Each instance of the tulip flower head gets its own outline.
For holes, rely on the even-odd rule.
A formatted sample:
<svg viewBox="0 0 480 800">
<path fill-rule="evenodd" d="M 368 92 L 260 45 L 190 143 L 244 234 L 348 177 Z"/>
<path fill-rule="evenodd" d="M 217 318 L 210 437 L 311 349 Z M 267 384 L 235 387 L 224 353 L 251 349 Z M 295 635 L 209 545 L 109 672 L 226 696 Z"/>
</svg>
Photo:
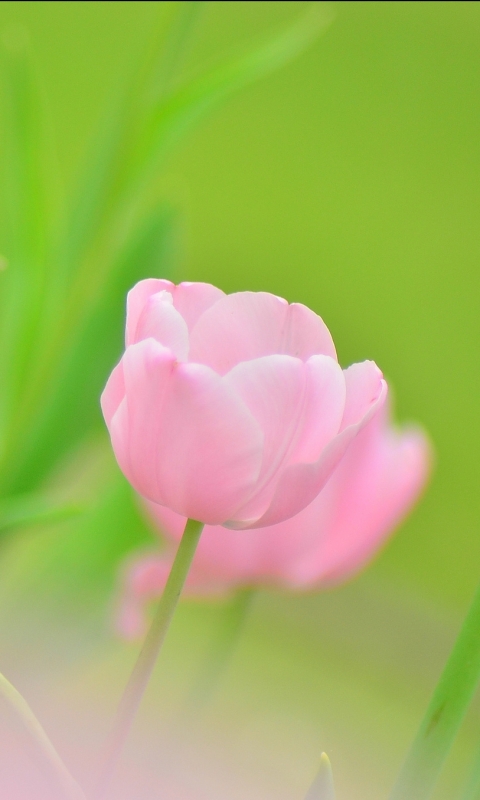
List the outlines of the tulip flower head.
<svg viewBox="0 0 480 800">
<path fill-rule="evenodd" d="M 341 370 L 331 336 L 322 319 L 302 304 L 291 304 L 269 293 L 240 292 L 229 296 L 210 284 L 182 283 L 177 286 L 166 280 L 150 279 L 139 282 L 127 296 L 126 351 L 110 377 L 102 396 L 102 408 L 118 463 L 131 484 L 145 498 L 175 513 L 212 526 L 220 525 L 234 529 L 262 528 L 285 521 L 307 507 L 323 488 L 355 436 L 383 404 L 387 390 L 380 371 L 371 360 Z"/>
</svg>

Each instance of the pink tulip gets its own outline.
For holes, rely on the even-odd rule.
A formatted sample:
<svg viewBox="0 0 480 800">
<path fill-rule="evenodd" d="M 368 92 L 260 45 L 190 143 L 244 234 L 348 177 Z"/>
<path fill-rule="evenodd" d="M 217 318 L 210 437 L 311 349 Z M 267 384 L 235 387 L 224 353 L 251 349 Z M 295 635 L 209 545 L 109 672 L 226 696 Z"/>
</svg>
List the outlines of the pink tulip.
<svg viewBox="0 0 480 800">
<path fill-rule="evenodd" d="M 222 525 L 234 529 L 260 528 L 287 520 L 309 505 L 321 490 L 357 434 L 382 405 L 387 391 L 379 369 L 370 360 L 341 371 L 330 334 L 320 317 L 301 304 L 291 304 L 269 293 L 242 292 L 226 296 L 221 290 L 203 283 L 183 283 L 177 286 L 165 280 L 143 280 L 130 291 L 127 304 L 126 351 L 110 377 L 102 396 L 102 408 L 118 463 L 131 484 L 144 497 L 180 515 L 211 525 Z"/>
<path fill-rule="evenodd" d="M 186 585 L 186 593 L 192 595 L 224 594 L 236 588 L 257 585 L 267 585 L 299 590 L 323 587 L 345 580 L 365 564 L 408 511 L 424 487 L 429 470 L 430 450 L 427 439 L 420 429 L 412 427 L 399 431 L 390 424 L 387 404 L 353 440 L 343 459 L 322 491 L 311 504 L 296 516 L 274 526 L 254 530 L 234 531 L 218 526 L 205 526 Z M 126 570 L 118 625 L 122 633 L 129 638 L 140 634 L 144 627 L 144 608 L 147 601 L 161 594 L 170 568 L 175 544 L 181 537 L 186 520 L 167 508 L 148 502 L 146 506 L 151 519 L 167 535 L 170 546 L 165 555 L 149 555 L 138 558 Z"/>
</svg>

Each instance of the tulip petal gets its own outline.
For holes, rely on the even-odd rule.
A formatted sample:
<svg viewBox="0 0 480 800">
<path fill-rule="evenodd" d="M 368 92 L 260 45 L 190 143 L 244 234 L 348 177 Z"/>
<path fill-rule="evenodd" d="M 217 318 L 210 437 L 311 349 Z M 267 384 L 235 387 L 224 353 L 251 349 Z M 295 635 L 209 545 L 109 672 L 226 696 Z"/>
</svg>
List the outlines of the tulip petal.
<svg viewBox="0 0 480 800">
<path fill-rule="evenodd" d="M 345 409 L 344 415 L 341 426 L 342 430 L 357 422 L 363 418 L 378 397 L 381 391 L 381 380 L 383 376 L 381 371 L 374 362 L 368 361 L 356 363 L 344 370 L 347 391 Z"/>
<path fill-rule="evenodd" d="M 190 359 L 210 366 L 217 372 L 223 375 L 229 372 L 236 364 L 269 355 L 279 354 L 292 355 L 304 361 L 314 354 L 321 353 L 336 358 L 335 351 L 331 337 L 322 319 L 301 304 L 290 305 L 284 300 L 266 292 L 239 292 L 220 299 L 204 313 L 191 331 L 190 344 Z"/>
<path fill-rule="evenodd" d="M 305 365 L 307 377 L 307 387 L 301 423 L 299 427 L 299 435 L 290 458 L 291 463 L 316 461 L 329 441 L 338 433 L 343 418 L 346 399 L 346 386 L 344 373 L 338 363 L 331 358 L 321 355 L 317 355 L 309 358 Z"/>
<path fill-rule="evenodd" d="M 148 298 L 138 319 L 135 336 L 137 342 L 143 339 L 152 338 L 171 350 L 179 360 L 185 361 L 188 357 L 189 343 L 189 337 L 187 325 L 180 313 L 174 308 L 172 294 L 163 291 L 152 295 Z"/>
<path fill-rule="evenodd" d="M 240 363 L 225 376 L 224 381 L 237 392 L 259 424 L 265 436 L 262 467 L 259 477 L 260 484 L 271 478 L 285 458 L 295 436 L 304 400 L 306 381 L 305 365 L 298 359 L 283 355 L 273 355 Z"/>
<path fill-rule="evenodd" d="M 100 399 L 102 411 L 107 427 L 109 427 L 112 419 L 125 395 L 125 386 L 123 372 L 123 365 L 121 360 L 115 367 L 109 377 L 106 385 Z"/>
<path fill-rule="evenodd" d="M 159 435 L 163 403 L 170 383 L 175 361 L 174 354 L 153 339 L 146 339 L 127 348 L 122 360 L 125 385 L 125 398 L 113 418 L 109 427 L 114 451 L 121 468 L 128 479 L 139 493 L 158 502 L 162 502 L 156 471 L 156 463 L 161 443 Z"/>
<path fill-rule="evenodd" d="M 254 494 L 247 504 L 236 512 L 235 519 L 249 519 L 260 516 L 265 512 L 272 499 L 278 474 L 292 459 L 295 453 L 314 452 L 313 460 L 318 458 L 326 443 L 337 434 L 343 413 L 345 401 L 345 382 L 342 371 L 337 362 L 326 356 L 316 356 L 306 364 L 298 359 L 284 355 L 274 355 L 239 364 L 224 377 L 235 388 L 259 423 L 265 434 L 264 458 L 260 475 Z"/>
<path fill-rule="evenodd" d="M 141 316 L 151 296 L 167 291 L 173 298 L 173 306 L 183 318 L 189 331 L 193 328 L 200 316 L 212 305 L 225 296 L 224 292 L 210 284 L 186 282 L 182 283 L 177 286 L 168 280 L 160 279 L 145 279 L 137 283 L 128 293 L 127 300 L 126 347 L 148 337 L 139 335 L 137 328 Z"/>
<path fill-rule="evenodd" d="M 204 365 L 177 363 L 173 354 L 153 339 L 146 339 L 128 348 L 122 360 L 125 385 L 125 397 L 113 417 L 109 427 L 115 454 L 122 470 L 137 491 L 150 500 L 168 506 L 179 514 L 213 524 L 222 523 L 249 496 L 260 471 L 264 437 L 259 425 L 231 386 Z"/>
<path fill-rule="evenodd" d="M 350 466 L 349 503 L 338 508 L 334 523 L 336 535 L 324 540 L 319 549 L 317 559 L 322 565 L 322 581 L 332 584 L 345 579 L 358 570 L 369 560 L 388 534 L 398 525 L 424 488 L 430 470 L 431 448 L 423 431 L 413 427 L 406 427 L 400 431 L 393 429 L 382 430 L 374 418 L 352 445 L 352 462 Z M 348 480 L 349 475 L 340 475 L 339 479 Z M 343 464 L 338 468 L 342 473 Z"/>
<path fill-rule="evenodd" d="M 127 294 L 126 338 L 126 347 L 136 343 L 139 340 L 136 334 L 138 321 L 149 298 L 153 295 L 161 292 L 166 291 L 172 294 L 175 289 L 175 285 L 168 280 L 151 278 L 139 281 Z"/>
<path fill-rule="evenodd" d="M 158 456 L 156 466 L 160 500 L 150 494 L 149 498 L 168 506 L 177 513 L 211 524 L 219 524 L 229 517 L 251 492 L 260 472 L 264 438 L 260 427 L 244 403 L 231 386 L 209 368 L 202 365 L 180 363 L 174 369 L 161 410 L 157 415 L 158 430 L 156 444 Z"/>
<path fill-rule="evenodd" d="M 349 416 L 344 415 L 343 425 L 346 418 L 350 422 L 325 448 L 319 459 L 312 463 L 299 463 L 288 466 L 280 476 L 270 506 L 259 519 L 246 522 L 231 519 L 226 525 L 233 528 L 256 528 L 276 524 L 295 515 L 312 502 L 326 483 L 346 452 L 350 443 L 361 429 L 383 405 L 388 390 L 379 370 L 375 373 L 368 367 L 364 371 L 377 376 L 376 392 L 369 381 L 358 380 L 359 386 L 369 390 L 363 394 L 363 402 L 350 402 Z M 347 388 L 347 405 L 349 385 L 351 390 L 353 381 L 349 381 Z M 356 375 L 364 376 L 361 371 L 355 371 Z M 371 397 L 369 406 L 366 401 L 365 397 Z M 361 413 L 364 416 L 354 416 Z"/>
<path fill-rule="evenodd" d="M 112 448 L 120 468 L 129 481 L 135 486 L 131 478 L 132 473 L 130 465 L 129 450 L 129 439 L 128 432 L 129 428 L 128 409 L 126 398 L 124 397 L 112 418 L 108 426 L 111 440 Z"/>
<path fill-rule="evenodd" d="M 184 282 L 176 286 L 173 293 L 174 303 L 175 308 L 179 311 L 186 323 L 189 331 L 191 331 L 200 317 L 206 311 L 219 300 L 225 297 L 225 293 L 221 290 L 211 284 L 198 282 Z"/>
<path fill-rule="evenodd" d="M 297 357 L 304 361 L 313 355 L 325 355 L 337 360 L 335 346 L 330 332 L 320 316 L 301 303 L 293 303 L 288 307 L 287 326 L 284 336 L 283 347 L 280 351 Z"/>
</svg>

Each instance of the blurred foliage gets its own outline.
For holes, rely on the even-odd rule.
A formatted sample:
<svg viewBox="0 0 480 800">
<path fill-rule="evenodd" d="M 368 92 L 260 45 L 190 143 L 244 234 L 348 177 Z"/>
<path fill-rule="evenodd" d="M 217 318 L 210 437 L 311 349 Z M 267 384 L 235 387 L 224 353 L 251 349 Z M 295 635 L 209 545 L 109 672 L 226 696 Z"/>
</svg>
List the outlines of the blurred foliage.
<svg viewBox="0 0 480 800">
<path fill-rule="evenodd" d="M 117 566 L 127 551 L 153 541 L 129 491 L 105 451 L 98 400 L 106 376 L 121 351 L 125 291 L 146 274 L 212 281 L 226 290 L 265 289 L 312 306 L 329 324 L 343 364 L 374 357 L 393 384 L 399 416 L 420 420 L 431 434 L 437 454 L 435 476 L 424 502 L 370 570 L 350 586 L 320 597 L 259 596 L 222 693 L 210 711 L 211 740 L 220 751 L 227 727 L 245 775 L 268 739 L 267 767 L 254 777 L 266 797 L 297 796 L 322 748 L 332 756 L 338 797 L 384 797 L 416 726 L 478 577 L 480 560 L 478 468 L 479 209 L 480 4 L 467 2 L 345 2 L 334 6 L 336 20 L 325 36 L 294 60 L 331 16 L 327 8 L 287 2 L 182 3 L 3 2 L 0 6 L 2 48 L 0 244 L 0 487 L 2 660 L 18 672 L 38 647 L 37 668 L 57 660 L 58 669 L 108 641 L 121 665 L 131 655 L 109 639 Z M 192 666 L 220 617 L 221 609 L 183 606 L 157 687 L 158 707 L 187 691 L 195 672 L 185 675 L 184 651 L 193 647 Z M 459 789 L 480 729 L 478 701 L 468 719 L 437 796 L 451 799 Z M 292 64 L 222 105 L 227 96 L 292 59 Z M 216 107 L 218 111 L 180 143 L 180 137 Z M 79 518 L 59 519 L 78 509 L 89 509 Z M 112 698 L 124 678 L 111 686 Z"/>
<path fill-rule="evenodd" d="M 161 154 L 209 110 L 234 91 L 282 65 L 300 52 L 328 22 L 328 14 L 315 2 L 296 23 L 246 55 L 234 58 L 190 81 L 172 85 L 175 68 L 201 4 L 193 2 L 166 3 L 166 14 L 127 86 L 112 103 L 91 150 L 72 202 L 60 203 L 53 214 L 51 164 L 47 156 L 53 142 L 45 142 L 45 130 L 26 29 L 20 26 L 8 26 L 3 33 L 4 89 L 3 127 L 5 131 L 3 154 L 5 227 L 1 248 L 4 255 L 2 363 L 3 375 L 0 481 L 4 494 L 29 491 L 44 479 L 56 462 L 77 444 L 99 420 L 98 398 L 113 363 L 121 351 L 125 293 L 140 278 L 170 274 L 172 213 L 145 199 L 145 192 L 156 175 Z"/>
</svg>

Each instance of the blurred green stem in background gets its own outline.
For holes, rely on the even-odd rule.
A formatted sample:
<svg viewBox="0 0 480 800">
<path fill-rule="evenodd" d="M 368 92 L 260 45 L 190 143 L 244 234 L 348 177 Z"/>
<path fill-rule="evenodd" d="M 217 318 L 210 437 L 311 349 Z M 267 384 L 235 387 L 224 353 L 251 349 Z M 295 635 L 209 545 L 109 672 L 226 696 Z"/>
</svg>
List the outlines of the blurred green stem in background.
<svg viewBox="0 0 480 800">
<path fill-rule="evenodd" d="M 164 590 L 150 628 L 119 705 L 112 732 L 106 747 L 103 761 L 100 768 L 97 795 L 100 799 L 105 796 L 128 734 L 132 725 L 162 646 L 178 602 L 204 526 L 199 522 L 188 519 Z"/>
<path fill-rule="evenodd" d="M 0 694 L 8 703 L 20 719 L 29 736 L 36 746 L 42 757 L 47 763 L 61 789 L 66 800 L 86 800 L 86 796 L 68 770 L 36 717 L 27 702 L 9 681 L 0 672 Z"/>
<path fill-rule="evenodd" d="M 480 587 L 479 587 L 429 705 L 416 737 L 408 754 L 389 800 L 428 800 L 431 796 L 440 773 L 480 679 Z"/>
<path fill-rule="evenodd" d="M 151 97 L 157 99 L 162 94 L 166 94 L 170 89 L 181 60 L 186 50 L 196 22 L 206 2 L 196 0 L 186 0 L 177 4 L 177 12 L 173 16 L 163 48 L 163 54 L 158 64 L 157 69 L 153 71 L 153 80 L 151 86 Z"/>
<path fill-rule="evenodd" d="M 220 623 L 215 633 L 209 650 L 202 664 L 198 675 L 191 692 L 190 703 L 196 710 L 207 705 L 211 700 L 219 686 L 238 644 L 247 618 L 256 594 L 255 588 L 247 587 L 237 591 L 233 598 L 229 599 L 222 609 Z"/>
</svg>

